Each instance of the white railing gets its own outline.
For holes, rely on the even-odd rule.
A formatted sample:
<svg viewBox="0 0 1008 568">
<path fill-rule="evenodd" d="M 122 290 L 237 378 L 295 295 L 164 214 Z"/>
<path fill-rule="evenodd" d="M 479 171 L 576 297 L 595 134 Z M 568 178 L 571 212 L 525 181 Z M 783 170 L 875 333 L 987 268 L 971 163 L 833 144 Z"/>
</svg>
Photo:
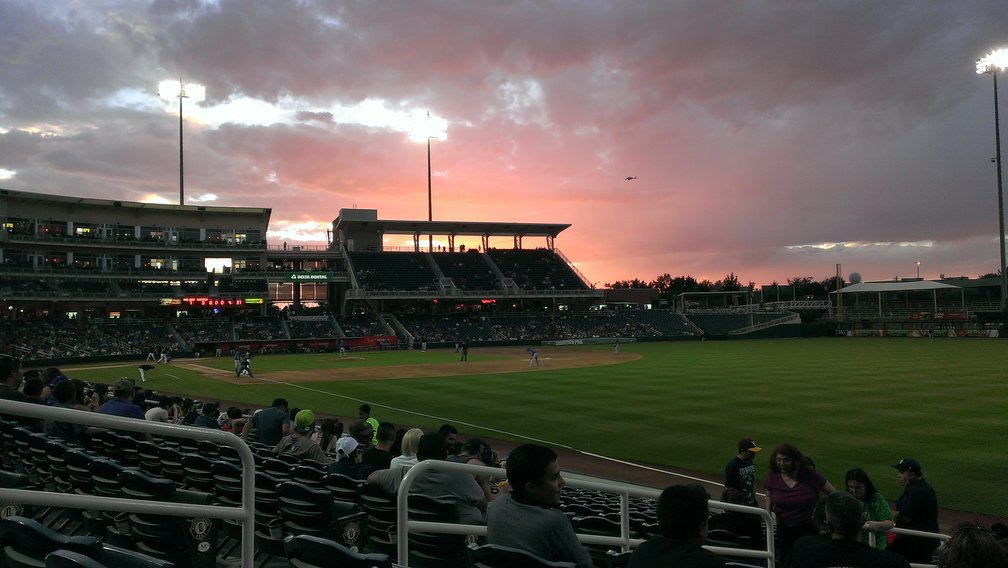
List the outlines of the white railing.
<svg viewBox="0 0 1008 568">
<path fill-rule="evenodd" d="M 242 460 L 242 503 L 240 507 L 175 503 L 171 502 L 60 493 L 46 491 L 0 488 L 0 502 L 10 502 L 40 506 L 125 512 L 155 515 L 205 517 L 240 521 L 242 526 L 241 553 L 241 568 L 254 568 L 255 494 L 255 466 L 252 452 L 242 439 L 232 433 L 204 428 L 169 424 L 21 402 L 0 400 L 0 415 L 21 415 L 39 419 L 82 424 L 115 430 L 124 430 L 220 443 L 235 449 Z"/>
<path fill-rule="evenodd" d="M 409 554 L 409 531 L 450 534 L 486 536 L 486 526 L 409 520 L 408 501 L 409 490 L 415 480 L 428 470 L 454 471 L 463 473 L 488 475 L 500 479 L 506 479 L 506 470 L 499 468 L 471 465 L 438 460 L 425 460 L 414 466 L 405 474 L 397 493 L 397 564 L 403 568 L 408 568 Z M 568 479 L 567 486 L 600 491 L 620 495 L 620 536 L 608 536 L 577 534 L 580 543 L 619 547 L 624 552 L 642 543 L 644 539 L 630 538 L 629 515 L 629 495 L 657 499 L 662 490 L 652 488 L 621 485 L 617 487 L 607 483 L 577 479 Z M 773 531 L 768 529 L 765 549 L 744 549 L 710 546 L 704 547 L 719 555 L 760 559 L 766 560 L 768 568 L 775 568 Z M 764 509 L 715 501 L 711 501 L 711 507 L 728 511 L 737 511 L 760 516 L 765 526 L 773 526 L 770 514 Z"/>
<path fill-rule="evenodd" d="M 950 540 L 950 536 L 940 533 L 934 533 L 896 527 L 888 530 L 888 532 L 910 536 L 916 536 L 938 540 L 940 545 Z M 868 531 L 868 545 L 872 547 L 876 547 L 876 531 Z M 911 568 L 936 568 L 936 564 L 922 563 L 910 563 Z"/>
<path fill-rule="evenodd" d="M 776 319 L 755 324 L 743 328 L 732 330 L 727 333 L 730 335 L 742 335 L 756 331 L 780 325 L 787 324 L 801 323 L 801 318 L 799 314 L 795 313 L 789 313 L 789 314 Z"/>
</svg>

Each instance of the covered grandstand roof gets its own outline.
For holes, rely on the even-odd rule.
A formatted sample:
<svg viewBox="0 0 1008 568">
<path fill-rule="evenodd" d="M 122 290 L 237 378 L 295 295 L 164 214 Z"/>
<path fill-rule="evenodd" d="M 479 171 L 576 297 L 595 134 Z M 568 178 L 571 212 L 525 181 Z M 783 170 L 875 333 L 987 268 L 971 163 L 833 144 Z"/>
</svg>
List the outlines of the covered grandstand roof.
<svg viewBox="0 0 1008 568">
<path fill-rule="evenodd" d="M 398 220 L 382 220 L 376 219 L 360 220 L 346 217 L 341 209 L 341 215 L 334 223 L 335 228 L 364 227 L 386 234 L 447 234 L 477 236 L 509 236 L 554 237 L 571 226 L 571 224 L 544 223 L 500 222 L 448 221 Z"/>
<path fill-rule="evenodd" d="M 924 280 L 910 280 L 908 281 L 886 282 L 866 282 L 847 286 L 842 289 L 843 293 L 851 293 L 864 292 L 871 293 L 888 292 L 911 291 L 929 291 L 947 289 L 958 289 L 961 287 L 939 282 Z M 831 291 L 830 294 L 835 294 L 837 291 Z"/>
<path fill-rule="evenodd" d="M 89 198 L 74 196 L 55 195 L 4 189 L 0 189 L 0 198 L 18 199 L 24 201 L 32 201 L 44 204 L 59 204 L 67 206 L 88 206 L 104 208 L 110 207 L 152 211 L 205 212 L 231 214 L 241 214 L 264 215 L 268 218 L 272 208 L 217 206 L 195 205 L 185 205 L 138 202 L 122 200 Z"/>
</svg>

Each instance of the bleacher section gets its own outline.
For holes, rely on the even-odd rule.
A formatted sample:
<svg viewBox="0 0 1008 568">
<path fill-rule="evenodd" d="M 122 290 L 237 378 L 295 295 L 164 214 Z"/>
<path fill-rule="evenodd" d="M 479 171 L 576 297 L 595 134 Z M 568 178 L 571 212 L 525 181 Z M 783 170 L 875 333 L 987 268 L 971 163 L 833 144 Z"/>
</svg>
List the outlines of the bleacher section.
<svg viewBox="0 0 1008 568">
<path fill-rule="evenodd" d="M 491 267 L 487 263 L 481 253 L 475 250 L 457 253 L 451 252 L 433 252 L 433 258 L 445 276 L 452 279 L 456 287 L 467 290 L 493 290 L 499 288 L 498 280 Z"/>
<path fill-rule="evenodd" d="M 101 497 L 128 498 L 230 507 L 241 507 L 244 465 L 237 449 L 226 443 L 156 433 L 150 441 L 111 431 L 76 439 L 36 433 L 10 418 L 0 418 L 0 473 L 7 488 Z M 327 472 L 325 463 L 274 453 L 270 447 L 249 441 L 255 478 L 255 564 L 261 568 L 286 566 L 285 540 L 300 535 L 312 535 L 360 552 L 396 558 L 396 500 L 359 481 Z M 10 532 L 4 534 L 5 555 L 14 551 L 31 566 L 40 565 L 34 555 L 41 557 L 57 547 L 39 543 L 61 540 L 62 546 L 103 543 L 148 555 L 148 563 L 138 564 L 127 555 L 108 565 L 157 566 L 152 558 L 194 568 L 238 564 L 234 555 L 242 541 L 241 525 L 235 519 L 199 525 L 201 519 L 117 513 L 114 505 L 107 510 L 28 506 L 15 510 L 42 538 L 14 538 Z M 620 547 L 624 498 L 630 538 L 646 539 L 658 533 L 655 498 L 659 490 L 614 484 L 611 491 L 578 486 L 600 484 L 571 478 L 562 493 L 560 507 L 578 534 L 612 537 L 613 544 L 588 546 L 597 567 L 612 566 L 613 556 L 606 550 Z M 409 537 L 409 546 L 422 555 L 398 560 L 401 565 L 425 566 L 417 561 L 425 558 L 439 566 L 461 566 L 462 549 L 455 550 L 449 539 L 440 539 L 440 547 L 427 547 L 424 539 Z M 409 519 L 456 523 L 454 519 L 432 517 L 423 508 L 422 501 L 410 499 Z M 712 543 L 726 549 L 765 550 L 766 543 L 751 539 L 742 544 L 725 539 Z M 343 565 L 338 555 L 331 554 L 303 566 Z M 768 514 L 756 508 L 752 513 L 769 520 Z M 436 462 L 460 469 L 473 466 Z M 381 556 L 374 557 L 381 565 L 390 566 Z M 3 531 L 15 530 L 4 520 Z M 725 505 L 711 502 L 714 511 Z"/>
<path fill-rule="evenodd" d="M 557 254 L 547 249 L 498 249 L 490 248 L 488 254 L 506 277 L 513 279 L 519 287 L 527 289 L 585 290 L 587 286 Z"/>
<path fill-rule="evenodd" d="M 235 322 L 235 334 L 237 339 L 242 340 L 262 340 L 285 339 L 289 338 L 284 327 L 284 322 L 278 316 L 251 316 Z"/>
<path fill-rule="evenodd" d="M 579 312 L 564 312 L 560 314 L 518 312 L 454 313 L 435 315 L 404 314 L 386 317 L 387 327 L 375 315 L 359 315 L 336 319 L 326 312 L 317 309 L 317 315 L 291 316 L 286 320 L 282 315 L 198 318 L 140 319 L 110 319 L 87 322 L 67 319 L 29 319 L 5 321 L 0 329 L 0 349 L 26 359 L 53 359 L 111 355 L 141 355 L 166 348 L 175 356 L 202 343 L 200 350 L 212 349 L 215 342 L 252 341 L 280 341 L 269 347 L 269 351 L 297 350 L 297 345 L 286 346 L 286 340 L 350 338 L 397 335 L 400 343 L 408 344 L 407 338 L 428 343 L 482 342 L 521 343 L 548 340 L 603 338 L 686 338 L 701 335 L 701 331 L 678 313 L 664 310 L 610 310 Z M 739 316 L 719 316 L 711 322 L 726 321 L 726 329 L 737 329 Z M 759 314 L 757 322 L 775 318 L 775 314 Z"/>
<path fill-rule="evenodd" d="M 402 252 L 383 252 L 379 253 L 363 252 L 354 252 L 349 255 L 349 261 L 355 273 L 358 285 L 366 290 L 438 290 L 437 277 L 430 265 L 426 253 Z"/>
<path fill-rule="evenodd" d="M 167 323 L 163 320 L 111 320 L 106 323 L 91 327 L 94 332 L 103 339 L 106 344 L 116 346 L 118 351 L 114 353 L 106 350 L 102 352 L 93 354 L 107 355 L 114 354 L 134 354 L 145 355 L 153 347 L 164 347 L 172 351 L 178 351 L 178 344 L 172 335 Z"/>
<path fill-rule="evenodd" d="M 679 313 L 667 310 L 619 310 L 619 315 L 632 321 L 644 324 L 657 331 L 664 337 L 679 337 L 695 335 L 698 330 L 686 317 Z"/>
<path fill-rule="evenodd" d="M 690 312 L 686 316 L 691 322 L 704 331 L 705 335 L 712 336 L 726 335 L 732 331 L 748 327 L 752 325 L 780 319 L 786 314 L 776 312 L 768 313 L 698 313 Z"/>
<path fill-rule="evenodd" d="M 198 342 L 223 341 L 235 341 L 234 325 L 230 318 L 190 318 L 188 319 L 179 319 L 172 321 L 175 329 L 188 345 Z"/>
<path fill-rule="evenodd" d="M 324 319 L 316 319 L 306 320 L 291 318 L 287 320 L 287 325 L 292 339 L 311 338 L 336 338 L 340 336 L 333 325 L 333 320 L 326 315 Z"/>
<path fill-rule="evenodd" d="M 398 320 L 413 337 L 415 341 L 427 342 L 486 341 L 495 339 L 487 322 L 464 314 L 445 316 L 397 316 Z"/>
<path fill-rule="evenodd" d="M 380 323 L 373 316 L 355 316 L 353 317 L 341 318 L 338 322 L 346 337 L 362 337 L 378 335 L 383 335 L 387 332 Z"/>
</svg>

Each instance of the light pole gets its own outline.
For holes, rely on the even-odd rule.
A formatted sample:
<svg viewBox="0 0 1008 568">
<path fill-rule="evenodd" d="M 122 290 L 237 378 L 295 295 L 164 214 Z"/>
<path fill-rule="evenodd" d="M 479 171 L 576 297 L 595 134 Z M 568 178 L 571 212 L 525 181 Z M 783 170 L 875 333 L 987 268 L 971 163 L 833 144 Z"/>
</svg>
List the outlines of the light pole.
<svg viewBox="0 0 1008 568">
<path fill-rule="evenodd" d="M 1008 49 L 1000 49 L 991 52 L 976 62 L 976 74 L 991 74 L 993 78 L 994 94 L 994 111 L 996 154 L 997 180 L 998 184 L 998 206 L 1000 261 L 999 269 L 1001 274 L 1001 284 L 1000 307 L 1005 310 L 1008 299 L 1008 274 L 1006 274 L 1005 233 L 1004 218 L 1003 183 L 999 119 L 997 72 L 1005 69 L 1008 65 Z"/>
<path fill-rule="evenodd" d="M 429 110 L 425 116 L 418 120 L 414 120 L 413 127 L 410 132 L 410 138 L 417 141 L 422 140 L 426 140 L 427 150 L 427 186 L 428 208 L 428 221 L 432 222 L 432 180 L 431 157 L 431 140 L 436 139 L 442 141 L 447 140 L 447 119 L 431 117 Z M 433 238 L 432 233 L 429 233 L 429 252 L 433 252 Z"/>
<path fill-rule="evenodd" d="M 205 87 L 195 84 L 185 84 L 179 79 L 178 81 L 172 80 L 161 81 L 158 86 L 159 96 L 168 100 L 178 98 L 179 104 L 179 191 L 180 197 L 179 204 L 184 206 L 184 162 L 183 139 L 183 98 L 190 98 L 195 102 L 199 102 L 205 99 Z M 189 92 L 186 91 L 188 86 Z"/>
</svg>

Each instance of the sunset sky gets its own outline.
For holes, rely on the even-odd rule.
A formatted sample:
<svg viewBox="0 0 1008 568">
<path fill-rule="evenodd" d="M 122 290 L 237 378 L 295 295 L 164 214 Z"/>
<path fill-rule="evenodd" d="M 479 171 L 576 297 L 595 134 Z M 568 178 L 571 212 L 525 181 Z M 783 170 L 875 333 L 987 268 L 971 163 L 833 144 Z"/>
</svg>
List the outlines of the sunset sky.
<svg viewBox="0 0 1008 568">
<path fill-rule="evenodd" d="M 795 277 L 833 275 L 836 263 L 870 281 L 915 276 L 917 259 L 924 278 L 994 272 L 999 262 L 992 76 L 975 73 L 975 59 L 1008 44 L 1008 4 L 1003 0 L 908 1 L 450 0 L 220 0 L 0 0 L 0 187 L 25 191 L 140 201 L 178 202 L 178 100 L 158 97 L 158 82 L 174 78 L 205 87 L 205 101 L 184 100 L 186 203 L 272 208 L 270 243 L 320 243 L 340 208 L 374 208 L 383 219 L 427 219 L 427 147 L 408 133 L 427 112 L 447 121 L 447 138 L 432 142 L 434 219 L 572 223 L 555 243 L 594 284 L 669 273 L 718 280 L 730 272 L 759 285 Z"/>
</svg>

